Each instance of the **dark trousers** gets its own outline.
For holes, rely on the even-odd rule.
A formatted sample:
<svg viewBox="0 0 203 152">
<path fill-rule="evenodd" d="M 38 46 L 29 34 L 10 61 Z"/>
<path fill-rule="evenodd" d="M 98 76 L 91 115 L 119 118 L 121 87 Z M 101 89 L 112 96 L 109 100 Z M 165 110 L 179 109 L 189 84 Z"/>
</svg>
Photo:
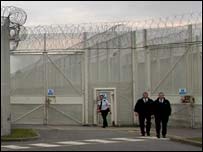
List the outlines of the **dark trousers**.
<svg viewBox="0 0 203 152">
<path fill-rule="evenodd" d="M 106 119 L 108 114 L 108 110 L 102 110 L 101 113 L 103 120 L 103 127 L 108 127 L 107 119 Z"/>
<path fill-rule="evenodd" d="M 169 116 L 155 116 L 155 120 L 156 130 L 156 134 L 159 135 L 160 135 L 160 132 L 162 126 L 162 134 L 164 137 L 167 133 L 167 125 L 169 118 Z"/>
<path fill-rule="evenodd" d="M 151 115 L 140 115 L 139 113 L 139 124 L 142 136 L 143 135 L 145 135 L 145 118 L 146 120 L 146 133 L 149 134 L 150 134 L 151 122 Z"/>
</svg>

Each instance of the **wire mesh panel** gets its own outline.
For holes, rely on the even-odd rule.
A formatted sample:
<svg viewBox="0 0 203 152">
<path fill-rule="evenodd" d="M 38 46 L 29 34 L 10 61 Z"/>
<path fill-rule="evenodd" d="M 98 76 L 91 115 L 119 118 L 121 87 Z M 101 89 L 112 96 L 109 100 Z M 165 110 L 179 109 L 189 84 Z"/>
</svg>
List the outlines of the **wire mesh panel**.
<svg viewBox="0 0 203 152">
<path fill-rule="evenodd" d="M 82 60 L 82 55 L 48 55 L 47 68 L 47 84 L 48 88 L 50 88 L 54 90 L 54 95 L 56 96 L 56 100 L 55 101 L 51 101 L 49 106 L 48 107 L 48 124 L 82 124 L 82 117 L 83 115 L 82 110 L 83 106 L 82 89 L 82 72 L 81 68 Z"/>
<path fill-rule="evenodd" d="M 14 123 L 37 124 L 42 124 L 46 116 L 43 111 L 48 109 L 50 117 L 48 117 L 50 121 L 49 122 L 50 124 L 57 123 L 68 124 L 70 120 L 73 121 L 71 116 L 71 119 L 65 114 L 72 113 L 76 113 L 75 109 L 79 108 L 77 115 L 73 114 L 75 116 L 79 118 L 78 122 L 82 123 L 82 106 L 83 102 L 82 97 L 81 65 L 81 55 L 33 55 L 12 55 L 11 58 L 11 71 L 13 72 L 11 75 L 11 87 L 12 119 Z M 56 96 L 56 100 L 51 102 L 49 106 L 46 106 L 45 98 L 47 95 L 47 89 L 54 89 L 54 96 Z M 59 115 L 61 115 L 61 119 L 59 119 Z M 29 119 L 33 117 L 34 119 Z M 69 108 L 72 106 L 73 108 Z"/>
<path fill-rule="evenodd" d="M 44 91 L 45 93 L 44 84 L 45 81 L 43 75 L 44 75 L 43 62 L 43 56 L 39 55 L 12 55 L 11 58 L 11 97 L 12 111 L 11 109 L 12 115 L 12 122 L 14 123 L 35 124 L 43 124 L 44 106 Z"/>
</svg>

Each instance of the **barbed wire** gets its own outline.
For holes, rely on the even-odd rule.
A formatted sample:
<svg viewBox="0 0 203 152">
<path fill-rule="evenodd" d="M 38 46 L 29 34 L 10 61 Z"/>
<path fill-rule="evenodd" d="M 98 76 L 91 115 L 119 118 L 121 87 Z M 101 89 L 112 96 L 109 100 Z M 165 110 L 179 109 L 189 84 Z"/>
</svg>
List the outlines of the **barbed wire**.
<svg viewBox="0 0 203 152">
<path fill-rule="evenodd" d="M 143 35 L 142 30 L 147 28 L 147 45 L 161 44 L 168 43 L 180 42 L 180 43 L 184 42 L 188 35 L 187 28 L 188 25 L 193 25 L 193 29 L 194 37 L 202 37 L 202 12 L 191 13 L 178 15 L 173 16 L 136 21 L 133 20 L 129 21 L 107 22 L 88 23 L 76 24 L 54 25 L 46 25 L 32 26 L 24 28 L 22 26 L 25 22 L 27 17 L 26 13 L 22 9 L 11 6 L 6 7 L 2 6 L 1 13 L 3 17 L 8 16 L 10 20 L 11 24 L 11 29 L 15 29 L 13 33 L 17 33 L 13 38 L 17 43 L 20 40 L 24 40 L 19 43 L 18 50 L 41 50 L 45 49 L 49 50 L 54 49 L 68 49 L 66 50 L 75 49 L 82 49 L 91 48 L 97 46 L 100 48 L 104 48 L 105 43 L 110 43 L 111 47 L 116 48 L 126 48 L 131 47 L 131 32 L 136 30 L 136 46 L 140 48 L 143 44 Z M 46 48 L 44 45 L 46 42 Z"/>
<path fill-rule="evenodd" d="M 11 6 L 1 6 L 1 25 L 2 27 L 5 23 L 6 19 L 10 20 L 9 21 L 10 35 L 10 50 L 14 51 L 17 47 L 19 43 L 19 41 L 25 40 L 26 39 L 27 31 L 25 27 L 22 25 L 26 23 L 27 16 L 26 12 L 22 9 L 17 7 Z"/>
<path fill-rule="evenodd" d="M 147 28 L 147 35 L 148 39 L 147 41 L 148 45 L 179 42 L 184 42 L 188 35 L 187 29 L 189 24 L 193 24 L 193 30 L 194 36 L 202 37 L 202 13 L 200 12 L 198 13 L 194 13 L 179 15 L 163 18 L 153 19 L 141 21 L 132 21 L 114 22 L 92 23 L 75 24 L 42 26 L 43 25 L 28 27 L 26 27 L 27 31 L 27 36 L 26 40 L 21 42 L 18 49 L 32 49 L 44 50 L 44 39 L 46 34 L 46 50 L 57 49 L 68 49 L 66 50 L 75 49 L 79 49 L 90 48 L 99 45 L 99 48 L 107 42 L 112 44 L 114 48 L 125 47 L 131 47 L 131 32 L 136 30 L 137 42 L 137 46 L 143 45 L 142 30 Z"/>
</svg>

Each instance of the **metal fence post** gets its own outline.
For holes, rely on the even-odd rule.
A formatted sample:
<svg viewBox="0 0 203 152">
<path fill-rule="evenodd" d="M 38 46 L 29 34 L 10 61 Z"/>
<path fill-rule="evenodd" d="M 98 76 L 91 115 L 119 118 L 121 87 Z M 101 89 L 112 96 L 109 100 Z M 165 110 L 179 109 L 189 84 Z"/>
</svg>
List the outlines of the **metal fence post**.
<svg viewBox="0 0 203 152">
<path fill-rule="evenodd" d="M 132 68 L 132 79 L 133 83 L 132 85 L 133 101 L 133 111 L 134 109 L 134 107 L 136 103 L 137 93 L 138 89 L 137 91 L 138 86 L 137 75 L 138 75 L 137 72 L 138 74 L 137 64 L 138 60 L 137 62 L 137 55 L 135 51 L 136 51 L 136 31 L 132 31 L 131 34 L 131 52 Z M 135 119 L 133 119 L 134 124 L 137 123 L 137 120 Z M 133 117 L 131 118 L 134 118 L 134 110 L 132 113 L 133 113 Z"/>
<path fill-rule="evenodd" d="M 88 53 L 89 49 L 88 51 L 86 44 L 87 37 L 87 33 L 85 31 L 83 34 L 84 47 L 83 45 L 85 51 L 84 54 L 84 95 L 83 93 L 84 97 L 84 123 L 87 124 L 88 124 L 88 65 L 89 67 L 88 62 Z"/>
<path fill-rule="evenodd" d="M 192 113 L 191 120 L 191 128 L 194 128 L 195 126 L 195 106 L 193 102 L 191 101 L 190 105 Z"/>
<path fill-rule="evenodd" d="M 192 95 L 192 82 L 193 84 L 192 75 L 192 49 L 190 44 L 187 44 L 187 47 L 188 51 L 186 57 L 186 65 L 187 75 L 186 73 L 187 78 L 186 76 L 187 79 L 186 79 L 188 91 L 189 94 Z M 187 43 L 191 43 L 192 41 L 192 25 L 188 25 L 188 34 Z"/>
<path fill-rule="evenodd" d="M 44 73 L 44 96 L 45 100 L 44 107 L 44 119 L 43 124 L 46 125 L 48 124 L 48 110 L 47 99 L 48 101 L 47 97 L 48 83 L 47 68 L 47 58 L 46 43 L 46 33 L 44 33 L 44 42 L 43 46 L 44 44 L 43 57 Z"/>
<path fill-rule="evenodd" d="M 150 65 L 151 61 L 150 56 L 150 51 L 147 45 L 147 31 L 145 28 L 143 31 L 143 39 L 144 45 L 143 43 L 145 50 L 145 62 L 146 64 L 145 69 L 147 76 L 147 90 L 150 97 L 151 95 L 151 63 Z"/>
</svg>

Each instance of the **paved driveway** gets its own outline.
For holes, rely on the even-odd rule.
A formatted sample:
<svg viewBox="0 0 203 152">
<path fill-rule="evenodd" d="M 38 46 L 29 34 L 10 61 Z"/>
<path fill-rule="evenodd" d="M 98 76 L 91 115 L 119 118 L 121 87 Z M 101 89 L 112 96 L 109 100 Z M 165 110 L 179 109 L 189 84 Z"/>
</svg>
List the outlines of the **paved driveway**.
<svg viewBox="0 0 203 152">
<path fill-rule="evenodd" d="M 88 127 L 80 127 L 76 126 L 68 127 L 53 127 L 55 126 L 43 127 L 44 126 L 36 128 L 41 136 L 39 139 L 31 141 L 11 142 L 1 142 L 1 151 L 10 151 L 15 150 L 19 151 L 23 150 L 36 151 L 186 151 L 184 150 L 191 151 L 200 151 L 203 149 L 200 147 L 198 147 L 171 141 L 168 138 L 164 139 L 162 138 L 158 139 L 154 136 L 148 137 L 143 137 L 139 135 L 139 129 L 134 129 L 130 130 L 127 128 L 110 128 Z"/>
</svg>

